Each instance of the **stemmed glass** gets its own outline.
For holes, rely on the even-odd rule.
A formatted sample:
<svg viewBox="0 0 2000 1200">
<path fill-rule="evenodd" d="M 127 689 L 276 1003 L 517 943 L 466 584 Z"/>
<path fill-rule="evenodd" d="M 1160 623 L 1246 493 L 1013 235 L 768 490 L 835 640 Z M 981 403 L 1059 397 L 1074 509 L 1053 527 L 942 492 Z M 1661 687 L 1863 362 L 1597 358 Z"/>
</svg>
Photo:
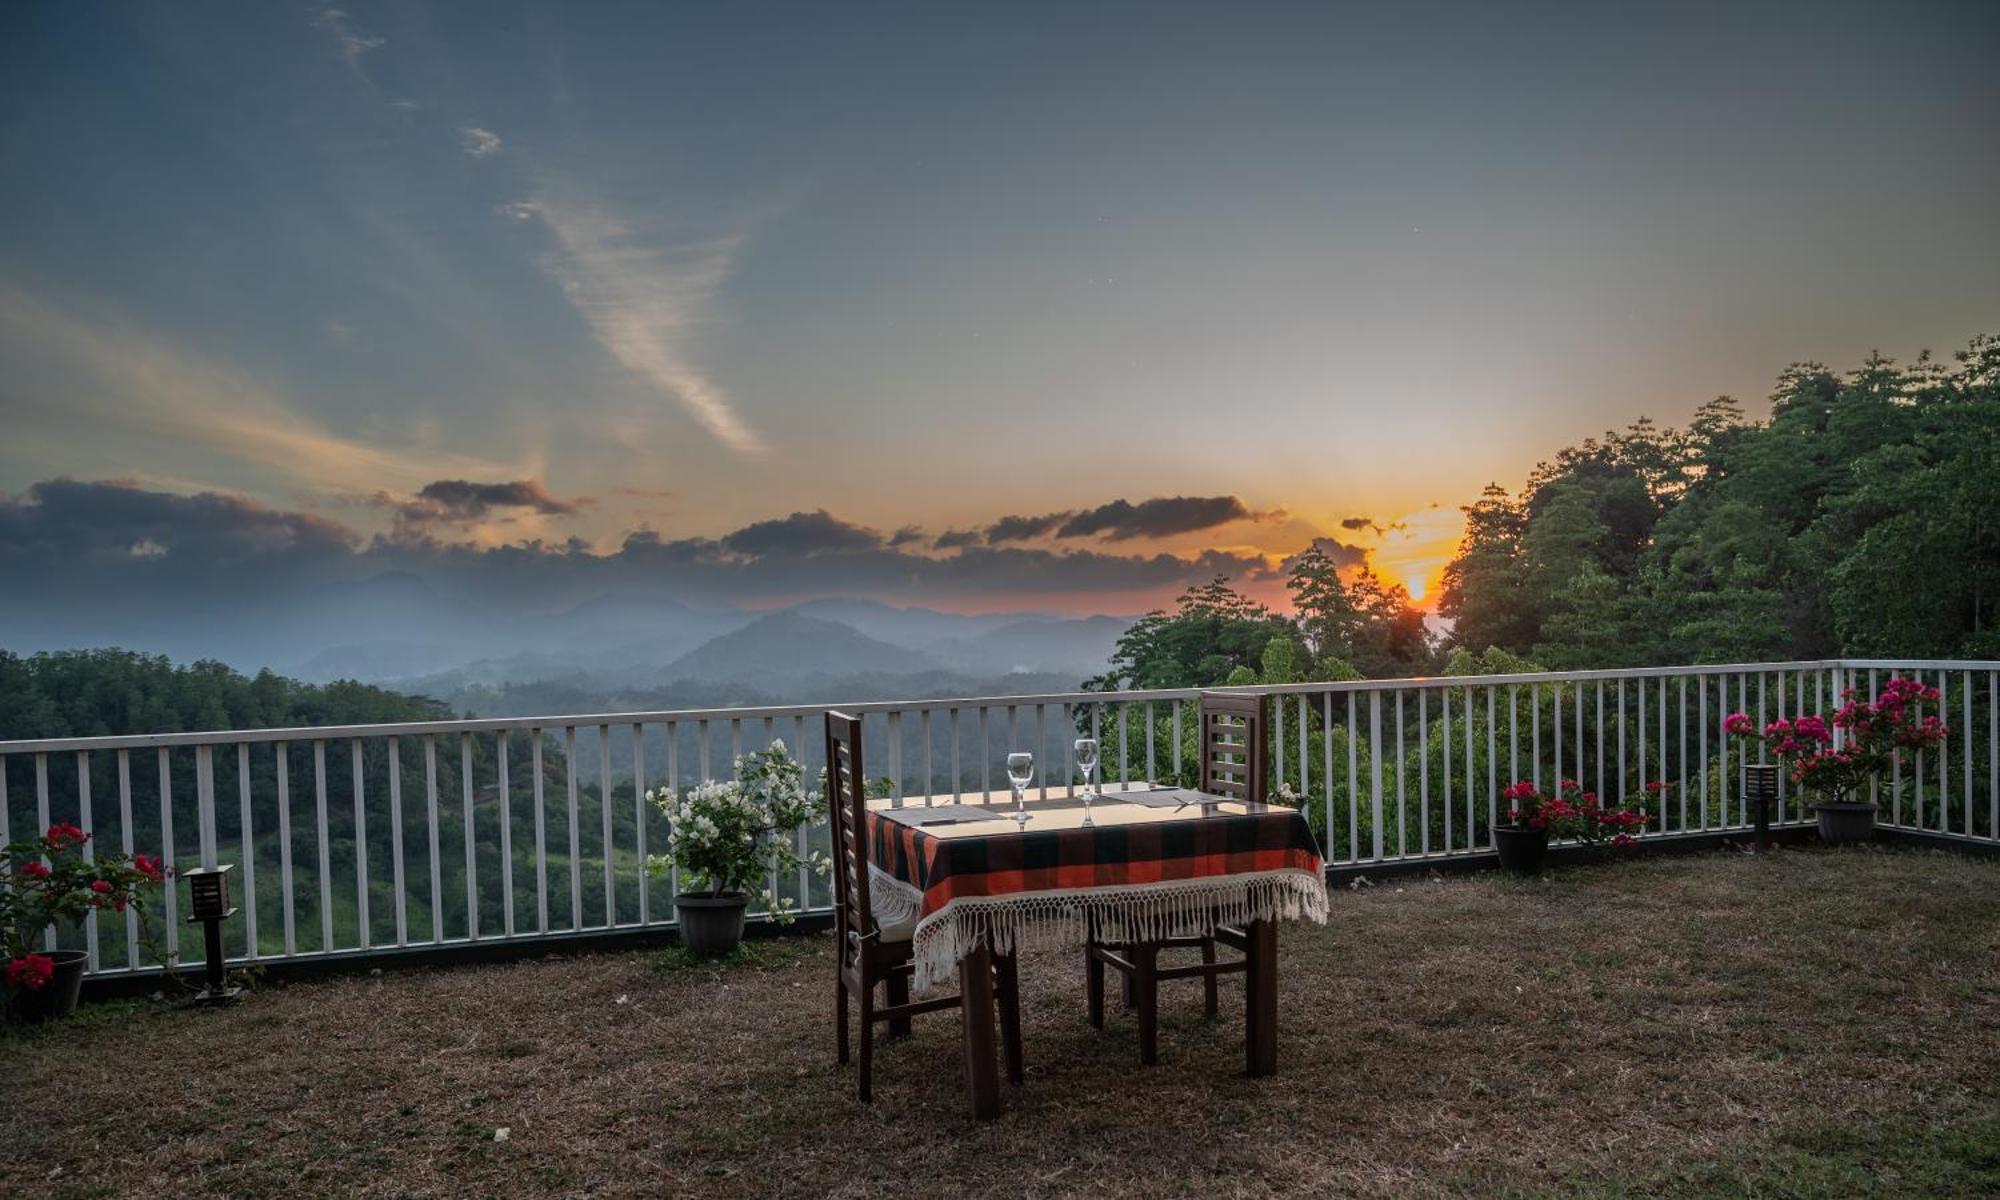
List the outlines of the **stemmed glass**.
<svg viewBox="0 0 2000 1200">
<path fill-rule="evenodd" d="M 1032 753 L 1023 751 L 1009 754 L 1007 761 L 1007 773 L 1013 788 L 1017 811 L 1012 818 L 1018 823 L 1024 825 L 1031 819 L 1031 815 L 1025 812 L 1024 802 L 1025 790 L 1033 778 L 1034 758 Z"/>
<path fill-rule="evenodd" d="M 1095 796 L 1094 779 L 1096 769 L 1098 765 L 1099 747 L 1097 740 L 1089 737 L 1082 737 L 1074 741 L 1074 755 L 1076 764 L 1083 775 L 1083 798 L 1087 804 Z"/>
</svg>

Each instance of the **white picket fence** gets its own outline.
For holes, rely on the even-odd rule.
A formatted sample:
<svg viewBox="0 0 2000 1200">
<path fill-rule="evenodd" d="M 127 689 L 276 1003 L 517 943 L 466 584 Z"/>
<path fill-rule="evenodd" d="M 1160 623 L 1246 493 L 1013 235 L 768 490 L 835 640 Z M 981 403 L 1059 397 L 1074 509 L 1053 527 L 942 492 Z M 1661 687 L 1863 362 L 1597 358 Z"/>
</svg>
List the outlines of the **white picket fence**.
<svg viewBox="0 0 2000 1200">
<path fill-rule="evenodd" d="M 863 715 L 868 774 L 887 777 L 897 803 L 1008 799 L 1004 757 L 1021 748 L 1037 754 L 1036 796 L 1061 795 L 1077 780 L 1071 743 L 1081 729 L 1098 734 L 1108 787 L 1193 772 L 1196 690 L 1153 690 L 0 741 L 0 840 L 66 820 L 94 834 L 91 846 L 160 854 L 170 866 L 236 864 L 231 890 L 241 910 L 224 929 L 231 962 L 371 958 L 486 942 L 537 942 L 671 926 L 676 879 L 644 870 L 647 855 L 664 844 L 665 821 L 643 801 L 646 788 L 727 775 L 736 755 L 784 739 L 817 777 L 824 713 L 834 707 Z M 1742 750 L 1721 728 L 1732 710 L 1759 718 L 1831 712 L 1848 687 L 1872 694 L 1892 676 L 1912 676 L 1941 687 L 1951 736 L 1936 750 L 1899 763 L 1877 792 L 1882 825 L 1992 844 L 2000 824 L 2000 662 L 1834 660 L 1264 686 L 1232 690 L 1271 698 L 1271 782 L 1306 805 L 1331 864 L 1440 861 L 1484 854 L 1509 781 L 1576 779 L 1608 799 L 1649 802 L 1648 837 L 1747 827 Z M 96 976 L 157 972 L 134 914 L 98 914 L 48 940 L 87 949 Z M 161 955 L 186 965 L 200 955 L 199 938 L 182 939 L 185 884 L 165 893 L 157 921 Z M 770 881 L 773 894 L 808 912 L 829 905 L 825 882 L 804 874 Z M 1807 817 L 1787 788 L 1774 815 L 1781 826 Z"/>
</svg>

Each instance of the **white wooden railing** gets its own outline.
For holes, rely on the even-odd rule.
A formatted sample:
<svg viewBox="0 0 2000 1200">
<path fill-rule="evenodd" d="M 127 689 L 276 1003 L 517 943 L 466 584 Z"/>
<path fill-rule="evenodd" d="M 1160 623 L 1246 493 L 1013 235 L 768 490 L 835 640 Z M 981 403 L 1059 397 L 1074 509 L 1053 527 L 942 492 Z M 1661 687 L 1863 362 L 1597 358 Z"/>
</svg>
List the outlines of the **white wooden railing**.
<svg viewBox="0 0 2000 1200">
<path fill-rule="evenodd" d="M 671 926 L 676 878 L 647 876 L 642 864 L 664 841 L 664 820 L 642 800 L 646 788 L 727 774 L 735 754 L 785 739 L 817 777 L 827 708 L 863 713 L 868 774 L 887 777 L 897 802 L 1006 798 L 1004 756 L 1019 748 L 1037 753 L 1036 796 L 1061 795 L 1076 777 L 1071 741 L 1086 727 L 1099 736 L 1107 787 L 1194 772 L 1194 689 L 1016 696 L 0 741 L 0 839 L 68 820 L 93 833 L 93 844 L 162 855 L 170 866 L 234 864 L 237 914 L 224 930 L 232 962 L 365 958 L 478 943 L 561 939 Z M 1611 800 L 1643 799 L 1649 781 L 1666 784 L 1647 827 L 1650 837 L 1746 828 L 1741 749 L 1721 732 L 1731 710 L 1759 717 L 1831 712 L 1848 686 L 1871 694 L 1895 674 L 1940 685 L 1951 735 L 1938 750 L 1901 762 L 1877 790 L 1883 826 L 1993 843 L 2000 824 L 2000 661 L 1829 660 L 1819 661 L 1273 685 L 1232 690 L 1273 697 L 1271 781 L 1306 805 L 1331 865 L 1437 861 L 1488 853 L 1501 789 L 1514 779 L 1577 779 Z M 156 972 L 132 914 L 98 914 L 49 940 L 86 949 L 96 976 Z M 182 964 L 182 890 L 169 888 L 160 907 L 163 955 Z M 809 912 L 829 904 L 822 880 L 772 878 L 773 893 Z M 1807 816 L 1787 789 L 1776 814 L 1779 825 Z"/>
</svg>

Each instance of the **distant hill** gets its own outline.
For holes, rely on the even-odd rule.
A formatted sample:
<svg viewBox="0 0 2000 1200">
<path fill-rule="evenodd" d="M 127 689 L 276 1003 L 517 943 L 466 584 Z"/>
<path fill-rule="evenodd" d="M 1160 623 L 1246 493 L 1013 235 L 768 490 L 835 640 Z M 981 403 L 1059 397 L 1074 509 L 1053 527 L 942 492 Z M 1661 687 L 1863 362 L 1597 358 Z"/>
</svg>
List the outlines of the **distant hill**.
<svg viewBox="0 0 2000 1200">
<path fill-rule="evenodd" d="M 1042 619 L 1016 620 L 970 638 L 955 638 L 931 644 L 927 651 L 960 672 L 985 675 L 1042 672 L 1069 674 L 1079 679 L 1103 672 L 1118 639 L 1131 625 L 1131 620 L 1107 615 L 1080 619 Z"/>
<path fill-rule="evenodd" d="M 937 668 L 937 662 L 929 656 L 870 637 L 846 625 L 786 610 L 769 614 L 740 629 L 715 638 L 664 667 L 658 674 L 664 680 L 683 679 L 746 683 L 781 689 L 799 680 L 814 676 L 854 676 L 868 674 L 916 674 Z"/>
<path fill-rule="evenodd" d="M 850 599 L 824 599 L 805 602 L 783 610 L 814 618 L 838 622 L 875 639 L 919 651 L 940 640 L 974 637 L 1036 614 L 1012 613 L 973 615 L 944 612 L 919 606 L 899 607 L 877 601 Z"/>
</svg>

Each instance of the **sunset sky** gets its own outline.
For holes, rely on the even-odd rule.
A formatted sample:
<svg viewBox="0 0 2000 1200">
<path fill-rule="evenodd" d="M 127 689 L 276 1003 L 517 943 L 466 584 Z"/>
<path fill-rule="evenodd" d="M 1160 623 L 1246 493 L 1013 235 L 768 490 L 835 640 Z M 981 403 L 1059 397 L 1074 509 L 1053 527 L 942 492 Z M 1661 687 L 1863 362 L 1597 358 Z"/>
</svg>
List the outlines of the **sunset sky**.
<svg viewBox="0 0 2000 1200">
<path fill-rule="evenodd" d="M 1643 414 L 1674 424 L 1720 392 L 1753 411 L 1787 362 L 1945 351 L 2000 327 L 2000 8 L 1989 3 L 1872 5 L 374 4 L 6 4 L 0 14 L 0 561 L 11 568 L 245 562 L 313 548 L 369 564 L 567 561 L 625 585 L 760 604 L 821 592 L 972 608 L 1135 611 L 1205 574 L 1284 556 L 1322 535 L 1373 553 L 1385 574 L 1433 592 L 1467 504 L 1490 479 L 1514 487 L 1540 456 Z"/>
</svg>

